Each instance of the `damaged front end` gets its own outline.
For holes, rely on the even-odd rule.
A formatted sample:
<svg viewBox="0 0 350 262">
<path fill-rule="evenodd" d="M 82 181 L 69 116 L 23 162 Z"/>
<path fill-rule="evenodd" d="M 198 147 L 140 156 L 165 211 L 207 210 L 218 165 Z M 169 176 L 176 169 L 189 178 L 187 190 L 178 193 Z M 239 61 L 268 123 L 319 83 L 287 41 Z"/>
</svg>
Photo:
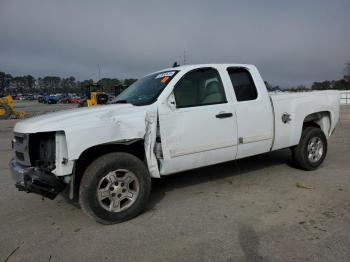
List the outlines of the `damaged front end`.
<svg viewBox="0 0 350 262">
<path fill-rule="evenodd" d="M 53 199 L 64 189 L 65 185 L 64 181 L 51 172 L 56 168 L 55 163 L 55 142 L 56 144 L 55 136 L 55 132 L 46 132 L 48 133 L 22 134 L 16 133 L 12 142 L 12 147 L 15 154 L 15 158 L 11 160 L 9 164 L 12 175 L 15 181 L 15 186 L 20 191 L 30 192 L 38 194 L 48 198 Z"/>
<path fill-rule="evenodd" d="M 10 161 L 10 167 L 12 175 L 16 182 L 15 187 L 20 191 L 24 191 L 28 193 L 35 193 L 53 200 L 64 188 L 66 184 L 61 180 L 51 173 L 45 171 L 38 168 L 21 166 L 21 165 L 17 163 L 15 159 Z"/>
</svg>

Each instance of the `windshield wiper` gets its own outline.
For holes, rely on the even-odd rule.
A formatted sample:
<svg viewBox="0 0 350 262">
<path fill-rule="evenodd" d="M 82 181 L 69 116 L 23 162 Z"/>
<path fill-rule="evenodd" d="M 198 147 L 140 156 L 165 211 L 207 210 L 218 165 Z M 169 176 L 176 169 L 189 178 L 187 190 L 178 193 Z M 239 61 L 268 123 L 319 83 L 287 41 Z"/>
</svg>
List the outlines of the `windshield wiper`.
<svg viewBox="0 0 350 262">
<path fill-rule="evenodd" d="M 118 100 L 114 102 L 113 103 L 113 104 L 122 103 L 128 103 L 127 100 Z"/>
</svg>

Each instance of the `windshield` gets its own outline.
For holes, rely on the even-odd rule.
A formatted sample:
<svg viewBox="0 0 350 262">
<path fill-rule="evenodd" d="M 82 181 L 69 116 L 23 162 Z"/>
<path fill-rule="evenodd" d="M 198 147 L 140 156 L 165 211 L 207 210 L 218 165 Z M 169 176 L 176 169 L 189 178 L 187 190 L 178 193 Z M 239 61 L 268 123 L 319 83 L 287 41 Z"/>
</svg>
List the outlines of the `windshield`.
<svg viewBox="0 0 350 262">
<path fill-rule="evenodd" d="M 146 105 L 153 103 L 156 100 L 163 90 L 175 75 L 179 71 L 173 70 L 171 71 L 166 71 L 159 73 L 152 74 L 144 77 L 140 79 L 134 83 L 125 90 L 118 96 L 116 98 L 112 103 L 130 103 L 137 106 Z"/>
</svg>

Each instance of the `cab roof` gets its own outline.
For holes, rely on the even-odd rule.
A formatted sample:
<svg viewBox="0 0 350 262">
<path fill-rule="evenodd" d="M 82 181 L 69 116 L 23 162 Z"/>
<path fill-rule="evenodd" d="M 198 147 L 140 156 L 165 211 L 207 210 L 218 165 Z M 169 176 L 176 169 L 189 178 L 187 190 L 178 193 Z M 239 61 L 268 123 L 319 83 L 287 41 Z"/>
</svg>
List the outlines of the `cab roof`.
<svg viewBox="0 0 350 262">
<path fill-rule="evenodd" d="M 229 63 L 209 63 L 207 64 L 195 64 L 185 65 L 174 67 L 172 67 L 164 69 L 154 72 L 155 73 L 167 71 L 176 70 L 180 71 L 184 70 L 187 71 L 198 68 L 205 67 L 241 67 L 250 68 L 255 66 L 251 64 L 247 64 Z"/>
</svg>

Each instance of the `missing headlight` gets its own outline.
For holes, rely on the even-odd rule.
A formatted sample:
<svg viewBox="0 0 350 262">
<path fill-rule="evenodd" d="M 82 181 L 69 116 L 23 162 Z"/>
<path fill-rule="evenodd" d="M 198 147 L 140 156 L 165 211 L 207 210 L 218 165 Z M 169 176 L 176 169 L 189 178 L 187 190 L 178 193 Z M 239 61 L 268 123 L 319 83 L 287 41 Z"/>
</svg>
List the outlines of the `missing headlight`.
<svg viewBox="0 0 350 262">
<path fill-rule="evenodd" d="M 29 149 L 30 161 L 32 166 L 50 170 L 53 170 L 55 167 L 55 132 L 48 132 L 46 133 L 41 133 L 31 134 L 29 140 Z"/>
</svg>

